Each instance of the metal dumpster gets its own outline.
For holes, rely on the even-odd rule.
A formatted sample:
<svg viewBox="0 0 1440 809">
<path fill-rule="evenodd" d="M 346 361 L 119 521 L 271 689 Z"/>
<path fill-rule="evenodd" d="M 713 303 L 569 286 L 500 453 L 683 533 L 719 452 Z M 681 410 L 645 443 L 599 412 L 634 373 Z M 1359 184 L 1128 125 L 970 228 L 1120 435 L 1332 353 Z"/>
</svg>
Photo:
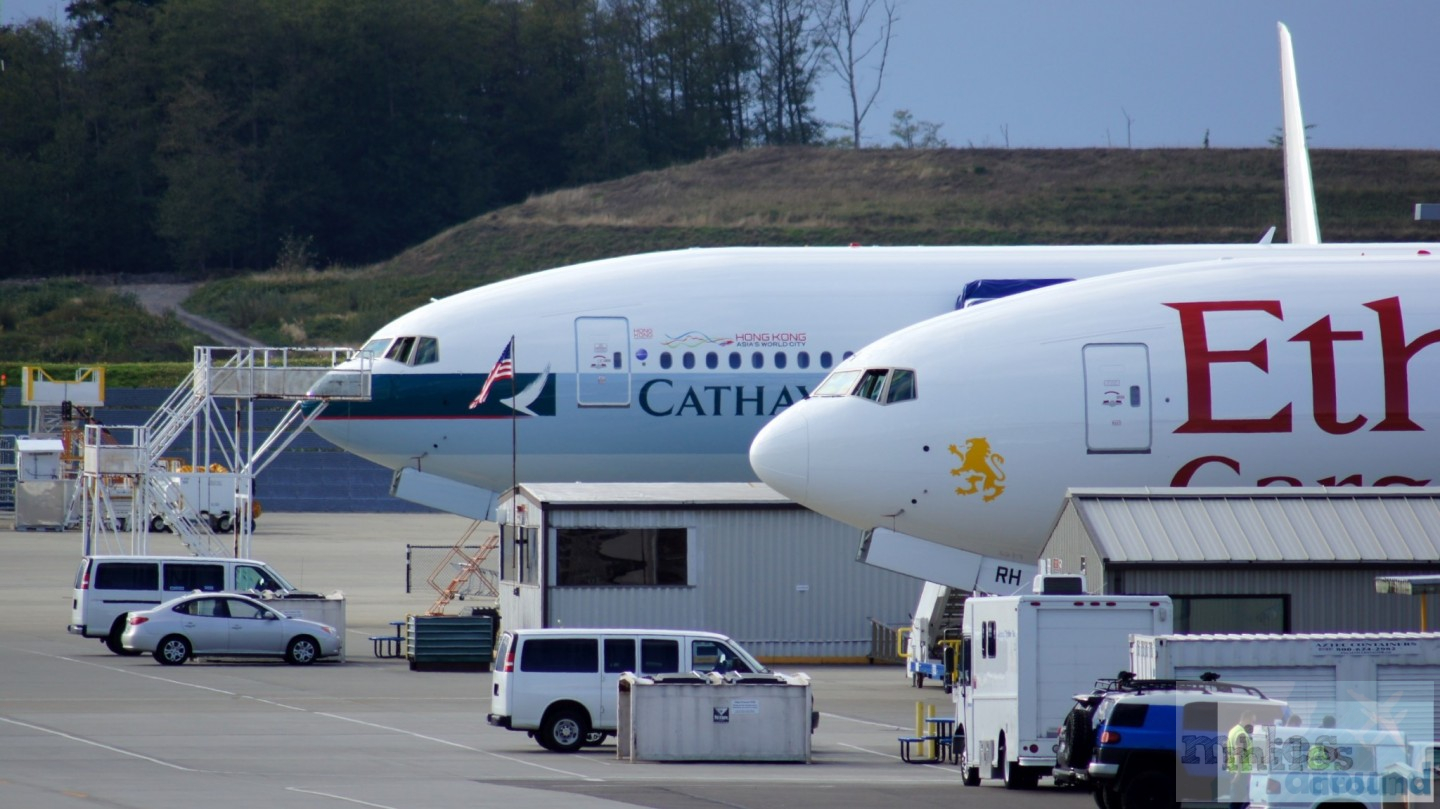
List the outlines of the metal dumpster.
<svg viewBox="0 0 1440 809">
<path fill-rule="evenodd" d="M 813 703 L 808 675 L 673 674 L 644 677 L 626 672 L 619 681 L 617 728 L 618 758 L 631 761 L 735 761 L 810 762 Z"/>
</svg>

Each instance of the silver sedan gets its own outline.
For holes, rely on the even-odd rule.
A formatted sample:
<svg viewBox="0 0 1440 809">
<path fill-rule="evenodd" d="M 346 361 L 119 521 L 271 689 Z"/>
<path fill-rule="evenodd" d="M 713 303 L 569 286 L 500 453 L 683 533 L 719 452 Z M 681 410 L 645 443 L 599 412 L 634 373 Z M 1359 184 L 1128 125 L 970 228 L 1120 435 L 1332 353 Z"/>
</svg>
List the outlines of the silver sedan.
<svg viewBox="0 0 1440 809">
<path fill-rule="evenodd" d="M 316 622 L 290 617 L 253 597 L 229 593 L 193 593 L 163 603 L 149 610 L 130 613 L 121 641 L 125 649 L 137 652 L 151 652 L 158 663 L 177 666 L 196 656 L 232 657 L 280 657 L 289 663 L 303 665 L 339 653 L 340 639 L 335 628 Z"/>
</svg>

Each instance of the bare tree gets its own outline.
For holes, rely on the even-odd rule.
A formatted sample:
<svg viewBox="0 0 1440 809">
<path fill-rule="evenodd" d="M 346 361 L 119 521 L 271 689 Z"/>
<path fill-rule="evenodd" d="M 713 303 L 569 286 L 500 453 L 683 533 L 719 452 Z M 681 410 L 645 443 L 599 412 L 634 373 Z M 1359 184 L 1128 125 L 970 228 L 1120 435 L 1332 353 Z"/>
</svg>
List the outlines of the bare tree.
<svg viewBox="0 0 1440 809">
<path fill-rule="evenodd" d="M 851 135 L 854 148 L 861 148 L 861 125 L 880 91 L 893 33 L 893 26 L 898 20 L 898 0 L 819 0 L 824 10 L 823 21 L 818 31 L 824 64 L 845 83 L 851 106 Z M 863 64 L 872 59 L 878 49 L 878 63 L 874 69 L 874 83 L 866 89 L 860 72 Z M 864 32 L 872 14 L 878 11 L 874 37 L 867 37 Z"/>
</svg>

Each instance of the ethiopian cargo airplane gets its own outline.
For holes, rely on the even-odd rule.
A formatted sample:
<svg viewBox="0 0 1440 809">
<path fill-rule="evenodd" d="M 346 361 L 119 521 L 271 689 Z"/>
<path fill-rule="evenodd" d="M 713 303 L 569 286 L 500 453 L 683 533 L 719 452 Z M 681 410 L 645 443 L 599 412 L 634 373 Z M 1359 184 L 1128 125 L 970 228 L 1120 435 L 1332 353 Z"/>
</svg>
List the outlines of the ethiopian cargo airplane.
<svg viewBox="0 0 1440 809">
<path fill-rule="evenodd" d="M 382 327 L 364 346 L 374 359 L 371 401 L 330 404 L 311 427 L 335 445 L 397 471 L 392 490 L 397 496 L 478 519 L 493 518 L 497 494 L 519 481 L 753 481 L 747 449 L 767 420 L 806 396 L 818 381 L 853 350 L 896 329 L 954 309 L 1060 281 L 1178 262 L 1276 255 L 1413 253 L 1421 246 L 1392 244 L 1321 245 L 1302 124 L 1285 148 L 1287 222 L 1292 243 L 1144 246 L 715 248 L 653 253 L 585 263 L 502 281 L 432 302 Z M 1287 133 L 1300 116 L 1288 34 L 1280 28 Z"/>
<path fill-rule="evenodd" d="M 1440 476 L 1440 255 L 1365 257 L 1311 255 L 1300 258 L 1243 258 L 1114 274 L 1035 291 L 918 323 L 869 345 L 841 364 L 802 401 L 771 421 L 757 436 L 749 454 L 756 473 L 771 487 L 815 511 L 885 537 L 917 538 L 990 558 L 1033 565 L 1063 503 L 1067 486 L 1426 486 Z"/>
</svg>

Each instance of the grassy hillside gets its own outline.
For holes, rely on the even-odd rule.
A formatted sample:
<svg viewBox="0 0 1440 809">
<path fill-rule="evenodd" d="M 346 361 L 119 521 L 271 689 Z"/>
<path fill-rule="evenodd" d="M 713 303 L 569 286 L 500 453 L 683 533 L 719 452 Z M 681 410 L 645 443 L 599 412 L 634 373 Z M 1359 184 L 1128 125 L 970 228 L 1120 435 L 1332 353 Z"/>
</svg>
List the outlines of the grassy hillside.
<svg viewBox="0 0 1440 809">
<path fill-rule="evenodd" d="M 724 245 L 949 244 L 1077 244 L 1250 242 L 1274 225 L 1285 239 L 1282 154 L 1276 149 L 1220 150 L 846 150 L 823 148 L 769 148 L 746 151 L 608 182 L 543 195 L 452 228 L 386 262 L 365 268 L 263 272 L 204 285 L 185 306 L 276 345 L 356 345 L 386 321 L 431 299 L 517 274 L 598 258 L 663 249 Z M 1440 240 L 1440 226 L 1412 221 L 1414 202 L 1433 201 L 1440 186 L 1440 151 L 1321 150 L 1311 153 L 1324 239 L 1331 241 Z M 0 321 L 0 360 L 14 354 Z"/>
</svg>

